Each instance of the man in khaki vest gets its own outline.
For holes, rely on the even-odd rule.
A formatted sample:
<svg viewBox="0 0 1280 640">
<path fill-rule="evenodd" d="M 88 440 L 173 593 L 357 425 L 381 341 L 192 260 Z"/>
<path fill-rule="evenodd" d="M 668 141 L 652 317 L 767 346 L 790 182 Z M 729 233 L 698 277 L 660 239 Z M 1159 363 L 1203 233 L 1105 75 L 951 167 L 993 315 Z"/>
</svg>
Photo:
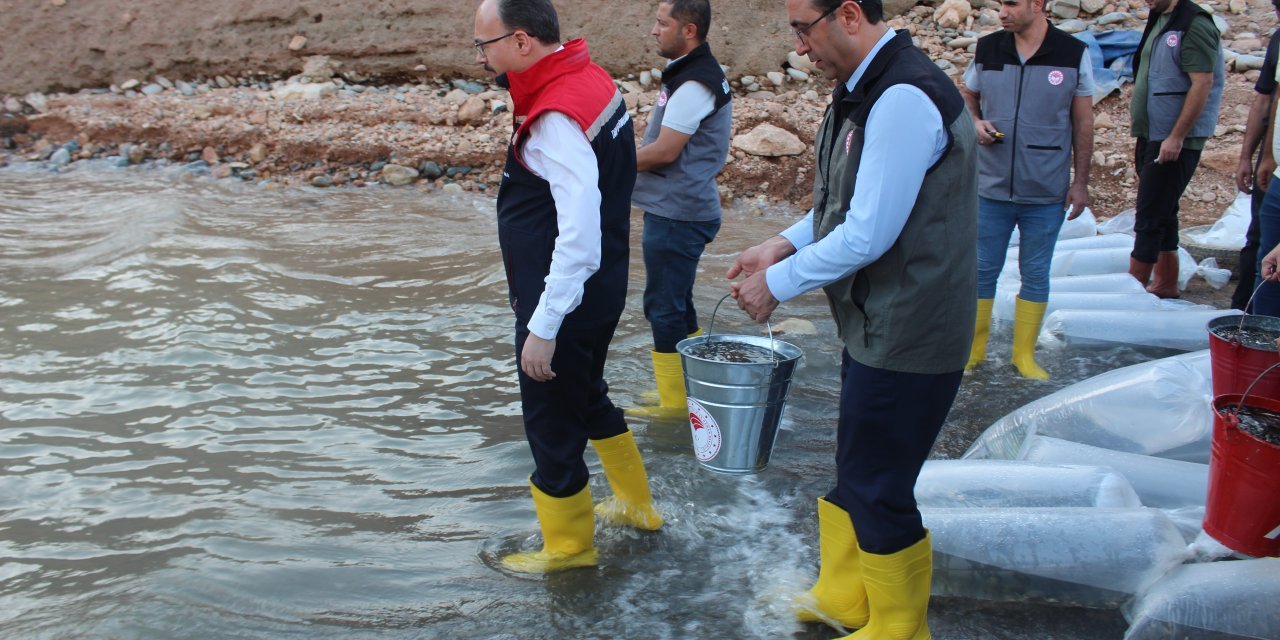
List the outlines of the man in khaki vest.
<svg viewBox="0 0 1280 640">
<path fill-rule="evenodd" d="M 807 55 L 837 89 L 816 136 L 813 207 L 805 219 L 740 255 L 727 276 L 747 276 L 731 288 L 740 306 L 758 322 L 766 321 L 780 302 L 820 287 L 826 292 L 844 347 L 836 448 L 837 486 L 818 502 L 820 569 L 816 585 L 806 594 L 800 616 L 804 620 L 833 620 L 846 628 L 860 628 L 851 639 L 929 639 L 926 617 L 931 583 L 931 544 L 913 497 L 914 483 L 953 402 L 969 353 L 976 306 L 977 172 L 975 127 L 954 84 L 902 33 L 894 33 L 885 24 L 880 0 L 789 0 L 785 3 L 799 54 Z"/>
</svg>

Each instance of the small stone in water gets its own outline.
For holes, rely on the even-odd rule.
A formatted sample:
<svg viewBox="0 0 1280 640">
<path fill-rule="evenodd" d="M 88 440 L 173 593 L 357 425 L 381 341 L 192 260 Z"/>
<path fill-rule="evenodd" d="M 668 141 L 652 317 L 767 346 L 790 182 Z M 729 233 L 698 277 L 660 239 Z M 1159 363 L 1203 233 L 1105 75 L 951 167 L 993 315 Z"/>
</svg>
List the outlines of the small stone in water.
<svg viewBox="0 0 1280 640">
<path fill-rule="evenodd" d="M 745 363 L 768 363 L 777 359 L 773 351 L 766 348 L 745 343 L 727 340 L 713 340 L 694 345 L 688 349 L 688 355 L 701 359 L 716 362 Z"/>
</svg>

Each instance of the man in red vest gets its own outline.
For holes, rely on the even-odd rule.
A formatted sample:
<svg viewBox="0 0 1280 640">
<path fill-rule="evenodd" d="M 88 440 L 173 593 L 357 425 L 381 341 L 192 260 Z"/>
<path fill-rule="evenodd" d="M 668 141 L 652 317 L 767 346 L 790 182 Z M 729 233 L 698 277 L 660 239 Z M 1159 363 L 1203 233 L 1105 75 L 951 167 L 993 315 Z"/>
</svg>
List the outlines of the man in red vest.
<svg viewBox="0 0 1280 640">
<path fill-rule="evenodd" d="M 484 0 L 476 12 L 474 35 L 478 61 L 511 91 L 515 125 L 497 201 L 499 237 L 515 321 L 517 365 L 525 430 L 536 465 L 529 482 L 543 537 L 542 550 L 508 555 L 502 562 L 509 571 L 540 573 L 596 564 L 593 508 L 583 456 L 588 440 L 595 446 L 614 495 L 594 508 L 603 521 L 656 531 L 664 522 L 653 506 L 641 455 L 619 409 L 611 403 L 603 374 L 607 351 L 625 302 L 628 275 L 630 202 L 636 175 L 635 131 L 621 96 L 607 72 L 591 62 L 585 41 L 580 39 L 561 44 L 557 14 L 549 0 Z"/>
</svg>

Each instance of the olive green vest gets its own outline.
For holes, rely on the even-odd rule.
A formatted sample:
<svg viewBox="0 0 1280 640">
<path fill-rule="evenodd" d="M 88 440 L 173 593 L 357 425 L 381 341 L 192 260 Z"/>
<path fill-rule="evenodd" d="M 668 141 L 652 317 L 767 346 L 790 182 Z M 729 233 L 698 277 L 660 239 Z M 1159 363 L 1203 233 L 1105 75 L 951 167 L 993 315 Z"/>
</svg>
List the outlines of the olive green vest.
<svg viewBox="0 0 1280 640">
<path fill-rule="evenodd" d="M 853 274 L 824 287 L 840 335 L 851 357 L 862 365 L 907 373 L 936 374 L 960 371 L 967 362 L 974 329 L 976 305 L 977 183 L 976 134 L 966 108 L 947 125 L 953 144 L 926 176 L 915 204 L 898 239 L 883 256 Z M 817 138 L 817 167 L 814 192 L 815 239 L 823 238 L 843 222 L 853 193 L 864 140 L 864 130 L 853 116 L 837 120 L 835 107 L 824 116 Z"/>
</svg>

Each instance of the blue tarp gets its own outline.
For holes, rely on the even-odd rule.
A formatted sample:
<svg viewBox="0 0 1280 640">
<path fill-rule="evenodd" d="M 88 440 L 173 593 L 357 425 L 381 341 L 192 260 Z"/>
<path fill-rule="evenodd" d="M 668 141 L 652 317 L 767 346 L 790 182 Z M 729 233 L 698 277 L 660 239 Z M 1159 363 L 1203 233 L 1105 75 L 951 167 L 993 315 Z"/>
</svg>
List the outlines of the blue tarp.
<svg viewBox="0 0 1280 640">
<path fill-rule="evenodd" d="M 1134 75 L 1133 58 L 1141 39 L 1142 32 L 1137 30 L 1116 30 L 1107 32 L 1093 33 L 1086 31 L 1074 34 L 1076 38 L 1082 41 L 1087 45 L 1092 63 L 1095 83 L 1093 101 L 1095 105 L 1112 92 L 1118 91 L 1124 82 L 1132 80 Z"/>
</svg>

